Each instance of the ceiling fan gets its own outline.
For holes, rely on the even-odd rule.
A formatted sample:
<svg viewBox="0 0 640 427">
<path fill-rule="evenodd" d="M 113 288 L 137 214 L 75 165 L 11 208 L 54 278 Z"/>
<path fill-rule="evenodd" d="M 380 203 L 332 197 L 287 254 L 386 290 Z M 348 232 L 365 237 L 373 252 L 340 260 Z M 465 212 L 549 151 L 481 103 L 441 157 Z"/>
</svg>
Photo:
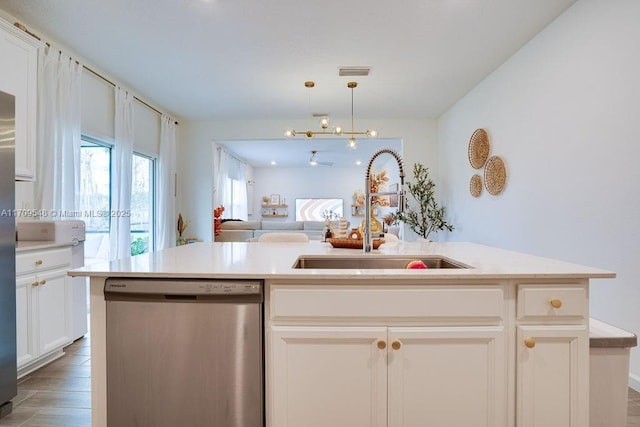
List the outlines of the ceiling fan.
<svg viewBox="0 0 640 427">
<path fill-rule="evenodd" d="M 317 151 L 312 149 L 311 153 L 311 157 L 308 163 L 312 166 L 320 165 L 325 166 L 332 166 L 334 162 L 326 162 L 318 161 L 317 156 Z"/>
</svg>

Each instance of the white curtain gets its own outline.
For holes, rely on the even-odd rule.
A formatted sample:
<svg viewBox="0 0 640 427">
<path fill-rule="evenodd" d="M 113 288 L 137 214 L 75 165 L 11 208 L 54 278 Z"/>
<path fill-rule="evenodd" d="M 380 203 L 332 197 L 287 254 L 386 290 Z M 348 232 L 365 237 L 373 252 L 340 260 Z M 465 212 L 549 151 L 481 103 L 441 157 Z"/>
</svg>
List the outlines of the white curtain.
<svg viewBox="0 0 640 427">
<path fill-rule="evenodd" d="M 218 163 L 217 186 L 218 203 L 224 206 L 225 210 L 224 214 L 225 218 L 248 220 L 248 208 L 247 183 L 244 163 L 228 153 L 220 147 L 218 147 Z"/>
<path fill-rule="evenodd" d="M 175 198 L 176 154 L 176 129 L 174 119 L 164 114 L 161 116 L 160 150 L 158 162 L 158 188 L 156 200 L 157 222 L 156 233 L 157 231 L 156 244 L 156 249 L 162 249 L 174 246 L 176 242 L 176 232 L 177 224 L 175 208 L 176 204 Z"/>
<path fill-rule="evenodd" d="M 133 96 L 122 88 L 116 86 L 115 97 L 115 140 L 112 152 L 111 195 L 110 242 L 110 259 L 117 259 L 131 256 L 131 229 L 130 220 L 132 176 L 134 127 L 133 120 Z"/>
<path fill-rule="evenodd" d="M 40 50 L 39 67 L 40 82 L 38 88 L 37 173 L 35 193 L 35 205 L 48 213 L 48 219 L 57 219 L 66 212 L 77 210 L 80 189 L 81 106 L 81 78 L 83 65 L 50 46 Z"/>
</svg>

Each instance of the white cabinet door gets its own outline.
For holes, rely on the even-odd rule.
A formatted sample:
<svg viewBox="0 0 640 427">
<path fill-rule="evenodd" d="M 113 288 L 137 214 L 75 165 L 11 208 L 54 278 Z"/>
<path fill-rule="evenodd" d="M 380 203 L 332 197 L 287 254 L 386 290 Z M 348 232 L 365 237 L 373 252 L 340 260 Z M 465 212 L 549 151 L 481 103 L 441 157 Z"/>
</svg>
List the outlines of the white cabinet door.
<svg viewBox="0 0 640 427">
<path fill-rule="evenodd" d="M 421 427 L 425 426 L 470 427 L 476 426 L 491 427 L 507 426 L 506 356 L 505 333 L 502 326 L 487 327 L 390 327 L 388 335 L 389 353 L 389 427 Z"/>
<path fill-rule="evenodd" d="M 67 280 L 69 280 L 66 269 L 58 269 L 39 274 L 37 275 L 38 283 L 37 290 L 38 305 L 38 330 L 40 355 L 50 352 L 48 351 L 56 350 L 70 342 L 70 325 L 69 304 L 70 298 Z"/>
<path fill-rule="evenodd" d="M 18 376 L 21 377 L 63 355 L 62 348 L 72 341 L 71 334 L 72 330 L 70 309 L 71 303 L 71 279 L 67 274 L 71 261 L 71 246 L 16 252 L 16 292 L 17 314 L 17 360 Z"/>
<path fill-rule="evenodd" d="M 35 39 L 16 29 L 4 21 L 0 20 L 0 56 L 2 60 L 2 66 L 0 66 L 0 90 L 15 96 L 16 115 L 15 120 L 16 131 L 15 136 L 15 178 L 21 180 L 35 180 L 35 155 L 37 84 L 37 47 Z"/>
<path fill-rule="evenodd" d="M 34 290 L 37 284 L 35 275 L 27 275 L 16 278 L 16 314 L 17 350 L 17 367 L 19 368 L 37 358 L 36 337 L 37 332 L 34 327 L 33 316 L 34 305 L 33 304 L 33 298 Z"/>
<path fill-rule="evenodd" d="M 299 327 L 273 326 L 270 331 L 271 339 L 270 377 L 271 381 L 270 426 L 287 427 L 359 427 L 383 427 L 387 425 L 387 384 L 386 345 L 387 327 Z"/>
<path fill-rule="evenodd" d="M 535 326 L 518 326 L 517 331 L 516 351 L 517 363 L 517 427 L 580 427 L 588 425 L 588 406 L 589 340 L 587 325 L 564 326 Z"/>
</svg>

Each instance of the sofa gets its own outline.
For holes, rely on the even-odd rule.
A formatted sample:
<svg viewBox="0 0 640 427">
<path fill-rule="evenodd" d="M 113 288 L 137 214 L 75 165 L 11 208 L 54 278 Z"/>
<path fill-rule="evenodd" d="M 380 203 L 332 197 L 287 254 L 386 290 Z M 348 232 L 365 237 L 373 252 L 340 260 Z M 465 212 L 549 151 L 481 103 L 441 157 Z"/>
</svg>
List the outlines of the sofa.
<svg viewBox="0 0 640 427">
<path fill-rule="evenodd" d="M 251 241 L 258 238 L 262 234 L 273 232 L 300 232 L 308 235 L 310 239 L 321 240 L 324 226 L 324 221 L 289 221 L 285 222 L 273 221 L 244 221 L 228 220 L 221 223 L 221 232 L 213 238 L 216 242 Z"/>
</svg>

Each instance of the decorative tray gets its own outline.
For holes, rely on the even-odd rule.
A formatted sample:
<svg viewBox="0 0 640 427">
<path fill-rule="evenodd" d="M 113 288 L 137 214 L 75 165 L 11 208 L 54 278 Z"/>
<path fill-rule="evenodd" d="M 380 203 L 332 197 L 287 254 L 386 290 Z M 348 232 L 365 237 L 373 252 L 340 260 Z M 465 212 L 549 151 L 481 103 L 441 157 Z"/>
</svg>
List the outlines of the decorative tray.
<svg viewBox="0 0 640 427">
<path fill-rule="evenodd" d="M 344 238 L 331 238 L 326 240 L 335 248 L 342 248 L 363 249 L 363 240 L 352 239 Z M 373 249 L 377 249 L 381 244 L 386 241 L 383 239 L 372 239 L 372 245 Z"/>
</svg>

